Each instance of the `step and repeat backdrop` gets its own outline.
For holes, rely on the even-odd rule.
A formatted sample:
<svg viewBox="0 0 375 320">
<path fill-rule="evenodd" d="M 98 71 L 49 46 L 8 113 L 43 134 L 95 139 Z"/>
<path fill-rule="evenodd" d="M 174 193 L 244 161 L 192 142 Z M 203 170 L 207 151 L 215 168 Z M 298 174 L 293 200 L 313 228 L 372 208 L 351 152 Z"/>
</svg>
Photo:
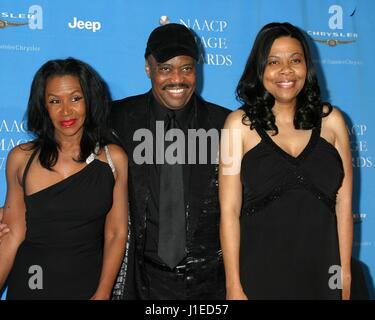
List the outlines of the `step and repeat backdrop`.
<svg viewBox="0 0 375 320">
<path fill-rule="evenodd" d="M 4 202 L 6 193 L 5 166 L 8 153 L 14 146 L 29 140 L 24 115 L 26 109 L 31 81 L 37 69 L 49 59 L 75 57 L 91 64 L 108 83 L 113 100 L 147 91 L 151 86 L 144 70 L 144 52 L 149 33 L 161 23 L 168 21 L 186 25 L 194 31 L 201 46 L 199 91 L 203 98 L 232 109 L 238 108 L 239 104 L 235 98 L 235 89 L 256 34 L 263 25 L 273 21 L 294 23 L 305 31 L 310 40 L 324 98 L 340 109 L 345 116 L 352 149 L 354 176 L 354 191 L 353 212 L 355 224 L 353 255 L 362 264 L 368 287 L 373 291 L 373 278 L 375 274 L 375 113 L 374 78 L 375 70 L 374 56 L 375 46 L 375 1 L 371 0 L 204 0 L 196 0 L 172 2 L 165 0 L 59 0 L 0 0 L 0 206 Z"/>
</svg>

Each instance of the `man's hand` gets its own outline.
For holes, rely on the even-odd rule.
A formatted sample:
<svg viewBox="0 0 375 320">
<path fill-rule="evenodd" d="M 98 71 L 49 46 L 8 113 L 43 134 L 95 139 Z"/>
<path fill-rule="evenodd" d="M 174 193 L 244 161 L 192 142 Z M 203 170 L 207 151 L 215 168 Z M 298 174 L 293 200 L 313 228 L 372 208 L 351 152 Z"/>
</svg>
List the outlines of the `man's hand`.
<svg viewBox="0 0 375 320">
<path fill-rule="evenodd" d="M 0 243 L 1 241 L 6 234 L 10 231 L 7 225 L 6 224 L 2 224 L 1 222 L 3 218 L 3 208 L 0 208 Z"/>
</svg>

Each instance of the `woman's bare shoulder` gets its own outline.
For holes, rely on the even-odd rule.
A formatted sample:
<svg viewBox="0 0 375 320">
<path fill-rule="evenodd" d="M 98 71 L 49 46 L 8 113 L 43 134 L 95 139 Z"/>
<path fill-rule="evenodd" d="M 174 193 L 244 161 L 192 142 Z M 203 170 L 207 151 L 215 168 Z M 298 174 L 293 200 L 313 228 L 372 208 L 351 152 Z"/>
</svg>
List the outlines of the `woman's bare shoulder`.
<svg viewBox="0 0 375 320">
<path fill-rule="evenodd" d="M 333 107 L 331 112 L 325 117 L 323 118 L 322 123 L 322 127 L 331 130 L 335 132 L 344 130 L 346 126 L 345 120 L 343 115 L 341 111 L 337 108 Z"/>
<path fill-rule="evenodd" d="M 333 108 L 329 115 L 328 115 L 322 119 L 322 123 L 321 136 L 329 142 L 334 145 L 341 141 L 346 141 L 348 138 L 348 133 L 346 125 L 345 119 L 341 111 L 337 108 Z"/>
<path fill-rule="evenodd" d="M 117 158 L 125 160 L 127 159 L 127 155 L 123 148 L 118 145 L 114 144 L 110 144 L 106 146 L 108 147 L 108 148 L 112 158 Z"/>
<path fill-rule="evenodd" d="M 237 109 L 237 110 L 231 112 L 228 116 L 226 120 L 226 125 L 224 126 L 231 127 L 241 127 L 243 124 L 243 119 L 247 118 L 246 117 L 246 113 L 241 109 Z"/>
<path fill-rule="evenodd" d="M 34 150 L 34 144 L 30 142 L 22 144 L 16 146 L 9 152 L 8 156 L 8 160 L 16 161 L 21 163 L 23 162 L 30 157 Z"/>
<path fill-rule="evenodd" d="M 7 164 L 6 166 L 7 174 L 14 175 L 12 174 L 17 175 L 18 179 L 21 179 L 22 176 L 27 163 L 31 156 L 34 150 L 34 145 L 31 143 L 24 143 L 26 144 L 21 144 L 14 147 L 9 153 L 7 157 Z"/>
<path fill-rule="evenodd" d="M 128 157 L 126 153 L 123 148 L 115 144 L 110 144 L 108 145 L 107 145 L 112 161 L 117 171 L 122 171 L 127 169 L 128 163 Z"/>
</svg>

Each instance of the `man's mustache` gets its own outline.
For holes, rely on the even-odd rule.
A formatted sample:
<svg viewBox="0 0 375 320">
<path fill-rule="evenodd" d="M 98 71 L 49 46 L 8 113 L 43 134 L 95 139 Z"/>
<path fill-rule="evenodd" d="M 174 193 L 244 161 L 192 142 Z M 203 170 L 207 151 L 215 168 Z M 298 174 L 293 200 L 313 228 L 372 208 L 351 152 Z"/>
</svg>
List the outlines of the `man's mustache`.
<svg viewBox="0 0 375 320">
<path fill-rule="evenodd" d="M 175 83 L 173 84 L 168 84 L 162 87 L 162 90 L 172 89 L 179 88 L 186 88 L 186 89 L 190 88 L 190 85 L 186 83 Z"/>
</svg>

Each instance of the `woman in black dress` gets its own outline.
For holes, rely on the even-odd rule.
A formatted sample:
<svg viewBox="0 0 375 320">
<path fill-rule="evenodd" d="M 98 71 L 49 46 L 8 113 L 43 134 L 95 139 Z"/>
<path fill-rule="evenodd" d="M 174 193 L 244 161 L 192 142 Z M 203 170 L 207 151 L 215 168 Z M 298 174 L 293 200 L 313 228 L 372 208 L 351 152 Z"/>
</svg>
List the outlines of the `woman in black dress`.
<svg viewBox="0 0 375 320">
<path fill-rule="evenodd" d="M 90 66 L 78 60 L 70 58 L 65 60 L 51 60 L 44 64 L 36 74 L 32 84 L 27 113 L 28 130 L 35 135 L 35 139 L 29 143 L 15 147 L 9 154 L 7 162 L 7 194 L 4 211 L 4 222 L 10 230 L 0 243 L 0 289 L 8 277 L 8 299 L 109 299 L 123 256 L 127 234 L 127 156 L 121 148 L 110 143 L 110 136 L 106 125 L 110 104 L 109 95 L 101 78 Z"/>
<path fill-rule="evenodd" d="M 244 71 L 237 88 L 237 94 L 244 106 L 230 114 L 225 124 L 222 142 L 219 185 L 221 212 L 221 238 L 226 274 L 227 299 L 348 299 L 350 295 L 351 274 L 350 265 L 353 229 L 352 216 L 352 167 L 348 136 L 343 117 L 338 110 L 321 101 L 319 88 L 307 41 L 300 30 L 288 23 L 272 23 L 263 27 L 257 36 Z"/>
</svg>

